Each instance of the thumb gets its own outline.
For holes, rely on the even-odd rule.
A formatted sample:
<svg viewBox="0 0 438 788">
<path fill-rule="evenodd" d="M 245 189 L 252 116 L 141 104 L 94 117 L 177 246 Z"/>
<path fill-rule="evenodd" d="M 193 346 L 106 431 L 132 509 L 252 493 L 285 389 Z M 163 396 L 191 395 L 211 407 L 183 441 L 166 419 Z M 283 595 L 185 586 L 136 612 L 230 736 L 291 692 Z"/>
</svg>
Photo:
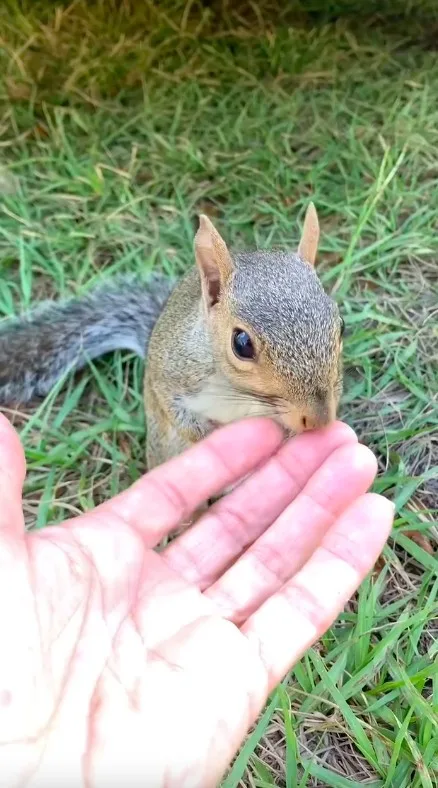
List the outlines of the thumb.
<svg viewBox="0 0 438 788">
<path fill-rule="evenodd" d="M 12 535 L 18 535 L 23 532 L 24 522 L 22 507 L 22 488 L 26 471 L 24 452 L 18 434 L 6 417 L 0 414 L 0 533 L 8 532 Z"/>
</svg>

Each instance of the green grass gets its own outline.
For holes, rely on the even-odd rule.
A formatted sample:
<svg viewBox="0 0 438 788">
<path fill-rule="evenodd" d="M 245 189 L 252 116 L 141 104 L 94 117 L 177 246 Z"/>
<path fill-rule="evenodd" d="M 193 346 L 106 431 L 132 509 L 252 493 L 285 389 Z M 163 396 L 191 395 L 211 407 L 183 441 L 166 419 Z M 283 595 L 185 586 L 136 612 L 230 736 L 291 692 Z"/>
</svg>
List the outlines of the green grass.
<svg viewBox="0 0 438 788">
<path fill-rule="evenodd" d="M 224 782 L 226 786 L 369 786 L 383 788 L 429 788 L 438 785 L 437 559 L 405 534 L 414 527 L 426 531 L 435 546 L 438 503 L 438 338 L 436 233 L 438 206 L 438 64 L 435 48 L 438 37 L 438 12 L 435 1 L 411 3 L 307 2 L 150 2 L 62 2 L 4 0 L 0 10 L 0 267 L 0 313 L 8 317 L 42 298 L 74 293 L 115 272 L 157 267 L 169 272 L 182 271 L 191 264 L 194 221 L 200 209 L 210 213 L 232 245 L 296 244 L 299 221 L 310 196 L 316 201 L 322 225 L 320 267 L 326 284 L 339 298 L 347 325 L 346 386 L 342 415 L 377 453 L 381 471 L 375 487 L 397 501 L 397 522 L 379 577 L 368 579 L 333 628 L 299 664 L 271 700 Z M 29 472 L 25 490 L 26 521 L 40 528 L 89 507 L 129 484 L 145 469 L 141 362 L 125 354 L 114 354 L 55 392 L 41 406 L 9 413 L 25 443 Z"/>
</svg>

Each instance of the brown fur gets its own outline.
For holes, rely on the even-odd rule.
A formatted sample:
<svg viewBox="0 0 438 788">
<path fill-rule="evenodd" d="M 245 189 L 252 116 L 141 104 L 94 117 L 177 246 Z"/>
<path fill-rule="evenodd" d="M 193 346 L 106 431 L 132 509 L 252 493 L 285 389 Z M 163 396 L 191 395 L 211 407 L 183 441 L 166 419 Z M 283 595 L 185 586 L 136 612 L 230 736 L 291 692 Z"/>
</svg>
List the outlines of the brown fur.
<svg viewBox="0 0 438 788">
<path fill-rule="evenodd" d="M 289 433 L 324 425 L 334 419 L 341 389 L 341 320 L 335 303 L 326 295 L 314 269 L 319 233 L 318 220 L 314 206 L 310 204 L 304 221 L 302 235 L 295 252 L 232 253 L 208 217 L 202 215 L 195 241 L 195 266 L 176 284 L 163 277 L 117 277 L 86 294 L 63 302 L 42 304 L 27 315 L 0 325 L 0 404 L 23 404 L 38 396 L 44 396 L 69 372 L 83 368 L 88 361 L 117 349 L 129 349 L 146 357 L 145 406 L 148 425 L 147 458 L 149 469 L 178 454 L 220 425 L 249 416 L 264 415 L 278 420 Z M 235 329 L 249 333 L 256 353 L 253 360 L 242 360 L 233 352 L 232 337 Z"/>
<path fill-rule="evenodd" d="M 145 380 L 145 407 L 148 425 L 148 468 L 153 467 L 198 441 L 218 425 L 251 416 L 266 415 L 278 420 L 287 432 L 295 433 L 325 425 L 335 418 L 341 390 L 341 321 L 336 305 L 325 293 L 313 268 L 319 232 L 315 208 L 311 205 L 307 213 L 298 249 L 307 251 L 312 261 L 305 260 L 297 253 L 260 252 L 232 255 L 221 237 L 208 218 L 202 215 L 195 243 L 196 266 L 176 286 L 156 324 L 151 336 Z M 240 360 L 233 352 L 231 338 L 235 328 L 248 331 L 257 353 L 254 361 Z"/>
</svg>

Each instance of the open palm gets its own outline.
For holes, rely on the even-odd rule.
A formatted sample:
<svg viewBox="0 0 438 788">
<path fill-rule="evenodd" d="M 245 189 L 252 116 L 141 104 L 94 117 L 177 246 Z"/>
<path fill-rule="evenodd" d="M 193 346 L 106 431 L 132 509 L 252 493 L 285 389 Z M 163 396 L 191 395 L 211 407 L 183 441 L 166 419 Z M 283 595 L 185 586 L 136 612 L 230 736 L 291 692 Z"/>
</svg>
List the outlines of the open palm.
<svg viewBox="0 0 438 788">
<path fill-rule="evenodd" d="M 345 425 L 338 423 L 319 434 L 306 434 L 283 444 L 277 427 L 264 420 L 241 422 L 219 431 L 187 453 L 146 475 L 128 490 L 87 514 L 41 532 L 25 533 L 21 505 L 24 460 L 19 440 L 6 419 L 0 418 L 0 636 L 0 785 L 41 787 L 58 784 L 58 778 L 72 786 L 105 787 L 118 784 L 197 788 L 216 786 L 269 693 L 306 649 L 326 630 L 376 560 L 392 525 L 392 505 L 382 497 L 365 493 L 377 472 L 374 457 Z M 252 471 L 251 476 L 163 550 L 155 549 L 199 504 Z"/>
</svg>

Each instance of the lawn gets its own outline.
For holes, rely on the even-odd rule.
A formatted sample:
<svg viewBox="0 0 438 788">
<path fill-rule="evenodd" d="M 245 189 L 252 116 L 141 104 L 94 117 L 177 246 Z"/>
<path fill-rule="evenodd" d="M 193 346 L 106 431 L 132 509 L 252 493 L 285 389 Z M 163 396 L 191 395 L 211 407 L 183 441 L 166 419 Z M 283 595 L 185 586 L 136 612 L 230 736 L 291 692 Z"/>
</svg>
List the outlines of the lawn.
<svg viewBox="0 0 438 788">
<path fill-rule="evenodd" d="M 181 272 L 192 262 L 192 239 L 198 211 L 209 212 L 231 245 L 295 245 L 308 198 L 317 204 L 322 228 L 319 263 L 325 284 L 340 301 L 346 325 L 345 393 L 341 415 L 379 456 L 380 473 L 375 488 L 396 500 L 396 527 L 379 566 L 322 641 L 302 660 L 273 697 L 223 783 L 231 786 L 429 788 L 438 785 L 438 586 L 436 557 L 438 496 L 438 306 L 437 232 L 438 196 L 438 10 L 436 2 L 279 2 L 168 0 L 71 2 L 3 0 L 0 10 L 0 314 L 8 317 L 42 298 L 77 293 L 114 272 L 156 269 Z M 131 483 L 144 469 L 144 430 L 141 361 L 119 352 L 99 362 L 32 409 L 7 411 L 25 443 L 28 466 L 24 508 L 28 525 L 41 528 L 90 507 Z M 418 545 L 407 533 L 414 527 L 427 533 L 430 541 Z"/>
</svg>

